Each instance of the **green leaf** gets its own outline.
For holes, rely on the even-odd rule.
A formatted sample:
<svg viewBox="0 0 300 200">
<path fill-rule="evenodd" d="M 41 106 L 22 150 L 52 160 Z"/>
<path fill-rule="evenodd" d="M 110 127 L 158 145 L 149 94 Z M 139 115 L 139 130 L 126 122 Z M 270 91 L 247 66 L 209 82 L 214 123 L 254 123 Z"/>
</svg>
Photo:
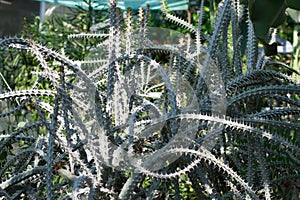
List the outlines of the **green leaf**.
<svg viewBox="0 0 300 200">
<path fill-rule="evenodd" d="M 266 25 L 266 23 L 262 21 L 255 21 L 254 23 L 253 21 L 254 32 L 255 30 L 255 35 L 262 43 L 266 43 L 269 30 L 270 26 Z"/>
<path fill-rule="evenodd" d="M 240 4 L 247 5 L 248 4 L 248 0 L 240 0 Z"/>
<path fill-rule="evenodd" d="M 297 10 L 289 8 L 287 10 L 288 13 L 295 22 L 300 23 L 300 10 Z"/>
<path fill-rule="evenodd" d="M 300 10 L 300 1 L 298 0 L 285 0 L 285 2 L 288 7 L 293 9 Z"/>
<path fill-rule="evenodd" d="M 255 34 L 259 41 L 263 44 L 267 54 L 271 55 L 276 52 L 276 44 L 269 45 L 268 43 L 268 39 L 269 33 L 270 28 L 275 28 L 284 23 L 286 17 L 285 13 L 286 5 L 284 0 L 275 0 L 277 1 L 269 0 L 258 0 L 260 1 L 249 0 L 248 3 L 250 18 L 253 24 Z"/>
<path fill-rule="evenodd" d="M 25 126 L 26 124 L 26 122 L 19 122 L 17 126 L 19 128 L 21 128 Z"/>
</svg>

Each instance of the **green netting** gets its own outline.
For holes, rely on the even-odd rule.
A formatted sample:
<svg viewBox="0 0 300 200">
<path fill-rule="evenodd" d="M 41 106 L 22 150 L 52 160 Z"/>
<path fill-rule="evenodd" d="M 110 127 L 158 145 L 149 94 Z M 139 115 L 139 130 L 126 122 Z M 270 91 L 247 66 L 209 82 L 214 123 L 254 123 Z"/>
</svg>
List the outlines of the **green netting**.
<svg viewBox="0 0 300 200">
<path fill-rule="evenodd" d="M 137 10 L 141 5 L 144 9 L 148 3 L 149 4 L 151 10 L 157 10 L 161 9 L 161 0 L 119 0 L 118 3 L 118 7 L 124 10 L 125 10 L 129 7 L 133 9 L 133 10 Z M 55 4 L 74 8 L 79 7 L 86 9 L 88 9 L 88 5 L 85 1 L 81 0 L 36 0 Z M 167 0 L 170 10 L 187 10 L 188 8 L 189 1 L 187 0 Z M 104 10 L 109 8 L 109 0 L 92 0 L 92 4 L 93 9 L 98 10 Z"/>
</svg>

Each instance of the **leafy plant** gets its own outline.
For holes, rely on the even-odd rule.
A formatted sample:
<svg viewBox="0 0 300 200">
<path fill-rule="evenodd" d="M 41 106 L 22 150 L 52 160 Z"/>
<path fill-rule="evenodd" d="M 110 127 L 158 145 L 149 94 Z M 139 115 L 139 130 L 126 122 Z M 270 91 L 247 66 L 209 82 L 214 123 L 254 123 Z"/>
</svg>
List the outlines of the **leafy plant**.
<svg viewBox="0 0 300 200">
<path fill-rule="evenodd" d="M 136 27 L 130 8 L 123 25 L 122 14 L 116 9 L 117 1 L 110 0 L 109 28 L 108 32 L 72 34 L 69 39 L 84 40 L 100 37 L 101 44 L 90 48 L 90 59 L 76 62 L 34 41 L 18 38 L 7 38 L 0 40 L 0 47 L 5 49 L 10 48 L 28 51 L 39 62 L 42 73 L 38 73 L 38 78 L 30 89 L 9 91 L 0 94 L 0 101 L 9 102 L 18 100 L 19 104 L 1 113 L 1 117 L 11 116 L 19 112 L 37 113 L 38 118 L 17 126 L 13 124 L 4 131 L 0 146 L 0 156 L 7 158 L 2 164 L 0 174 L 1 179 L 0 190 L 1 195 L 8 199 L 23 199 L 27 198 L 42 199 L 232 199 L 297 199 L 299 195 L 299 103 L 300 87 L 291 77 L 278 71 L 278 66 L 288 73 L 298 73 L 278 61 L 273 61 L 258 50 L 257 42 L 247 6 L 241 5 L 238 0 L 224 0 L 219 4 L 211 36 L 201 32 L 204 2 L 201 1 L 198 26 L 194 26 L 168 12 L 167 4 L 163 1 L 163 11 L 166 18 L 187 29 L 194 35 L 195 40 L 183 38 L 178 39 L 178 45 L 156 44 L 146 36 L 152 29 L 147 27 L 149 9 L 139 11 Z M 240 43 L 243 37 L 247 37 L 247 51 L 245 56 Z M 242 33 L 243 23 L 247 23 L 247 36 Z M 47 90 L 40 87 L 45 83 L 50 83 Z"/>
<path fill-rule="evenodd" d="M 277 45 L 271 38 L 272 33 L 274 28 L 276 28 L 280 25 L 283 24 L 286 19 L 286 15 L 285 13 L 287 8 L 293 9 L 300 10 L 300 6 L 299 1 L 295 0 L 280 0 L 276 1 L 266 0 L 257 1 L 253 0 L 241 0 L 242 3 L 248 5 L 250 16 L 251 21 L 253 22 L 254 30 L 255 34 L 258 39 L 265 47 L 266 55 L 273 55 L 277 54 Z"/>
</svg>

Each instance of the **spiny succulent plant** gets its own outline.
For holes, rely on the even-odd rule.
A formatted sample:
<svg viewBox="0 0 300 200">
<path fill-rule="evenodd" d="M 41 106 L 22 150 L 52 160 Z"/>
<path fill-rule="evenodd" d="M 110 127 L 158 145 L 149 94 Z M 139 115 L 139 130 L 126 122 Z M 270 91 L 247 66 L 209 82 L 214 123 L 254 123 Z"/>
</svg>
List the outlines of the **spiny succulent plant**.
<svg viewBox="0 0 300 200">
<path fill-rule="evenodd" d="M 212 34 L 208 35 L 201 31 L 204 1 L 201 1 L 198 28 L 169 13 L 166 2 L 162 1 L 164 17 L 191 31 L 191 36 L 179 38 L 177 44 L 157 44 L 147 36 L 153 29 L 147 27 L 149 8 L 139 10 L 137 27 L 135 25 L 130 8 L 125 19 L 125 30 L 115 0 L 110 0 L 110 25 L 107 33 L 86 33 L 70 35 L 70 39 L 87 39 L 100 37 L 102 42 L 91 49 L 90 60 L 75 61 L 34 41 L 18 38 L 5 38 L 0 40 L 1 49 L 13 48 L 30 52 L 39 61 L 42 72 L 36 73 L 39 77 L 33 86 L 27 90 L 4 92 L 0 94 L 0 101 L 13 103 L 0 114 L 3 120 L 30 107 L 32 112 L 38 115 L 37 119 L 29 121 L 21 126 L 12 125 L 3 131 L 0 147 L 0 155 L 6 156 L 0 171 L 0 194 L 7 199 L 195 199 L 295 199 L 299 194 L 298 188 L 299 184 L 299 100 L 300 88 L 298 83 L 291 78 L 289 69 L 279 62 L 275 62 L 259 51 L 248 9 L 237 0 L 223 0 L 219 5 Z M 247 41 L 247 52 L 244 54 L 241 43 L 245 36 Z M 40 87 L 44 83 L 50 83 L 52 90 L 45 90 Z M 241 29 L 243 23 L 247 24 L 247 34 Z M 284 67 L 282 71 L 276 70 L 277 66 Z M 160 57 L 168 59 L 156 59 Z"/>
</svg>

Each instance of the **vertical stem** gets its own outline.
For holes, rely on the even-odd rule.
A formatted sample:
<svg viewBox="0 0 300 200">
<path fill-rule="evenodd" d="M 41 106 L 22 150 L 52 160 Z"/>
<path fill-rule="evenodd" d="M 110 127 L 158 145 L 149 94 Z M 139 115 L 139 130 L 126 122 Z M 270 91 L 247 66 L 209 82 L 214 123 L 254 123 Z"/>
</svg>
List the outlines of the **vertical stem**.
<svg viewBox="0 0 300 200">
<path fill-rule="evenodd" d="M 187 11 L 187 20 L 190 25 L 191 23 L 191 10 L 189 8 Z"/>
<path fill-rule="evenodd" d="M 293 65 L 291 67 L 297 71 L 299 71 L 300 69 L 300 62 L 299 58 L 300 54 L 300 45 L 299 40 L 298 31 L 300 31 L 300 27 L 297 25 L 295 25 L 293 32 L 293 45 L 294 51 L 292 60 L 291 64 Z M 299 76 L 295 75 L 294 77 L 297 81 L 298 83 L 299 81 Z"/>
<path fill-rule="evenodd" d="M 88 16 L 87 23 L 87 30 L 85 31 L 89 31 L 92 24 L 93 12 L 92 1 L 94 0 L 88 0 L 87 4 L 88 2 L 88 11 L 87 18 Z"/>
<path fill-rule="evenodd" d="M 214 0 L 210 0 L 209 3 L 209 8 L 210 18 L 211 28 L 212 30 L 214 26 L 215 16 L 215 1 Z"/>
<path fill-rule="evenodd" d="M 40 2 L 40 27 L 45 17 L 46 6 L 46 2 Z"/>
</svg>

